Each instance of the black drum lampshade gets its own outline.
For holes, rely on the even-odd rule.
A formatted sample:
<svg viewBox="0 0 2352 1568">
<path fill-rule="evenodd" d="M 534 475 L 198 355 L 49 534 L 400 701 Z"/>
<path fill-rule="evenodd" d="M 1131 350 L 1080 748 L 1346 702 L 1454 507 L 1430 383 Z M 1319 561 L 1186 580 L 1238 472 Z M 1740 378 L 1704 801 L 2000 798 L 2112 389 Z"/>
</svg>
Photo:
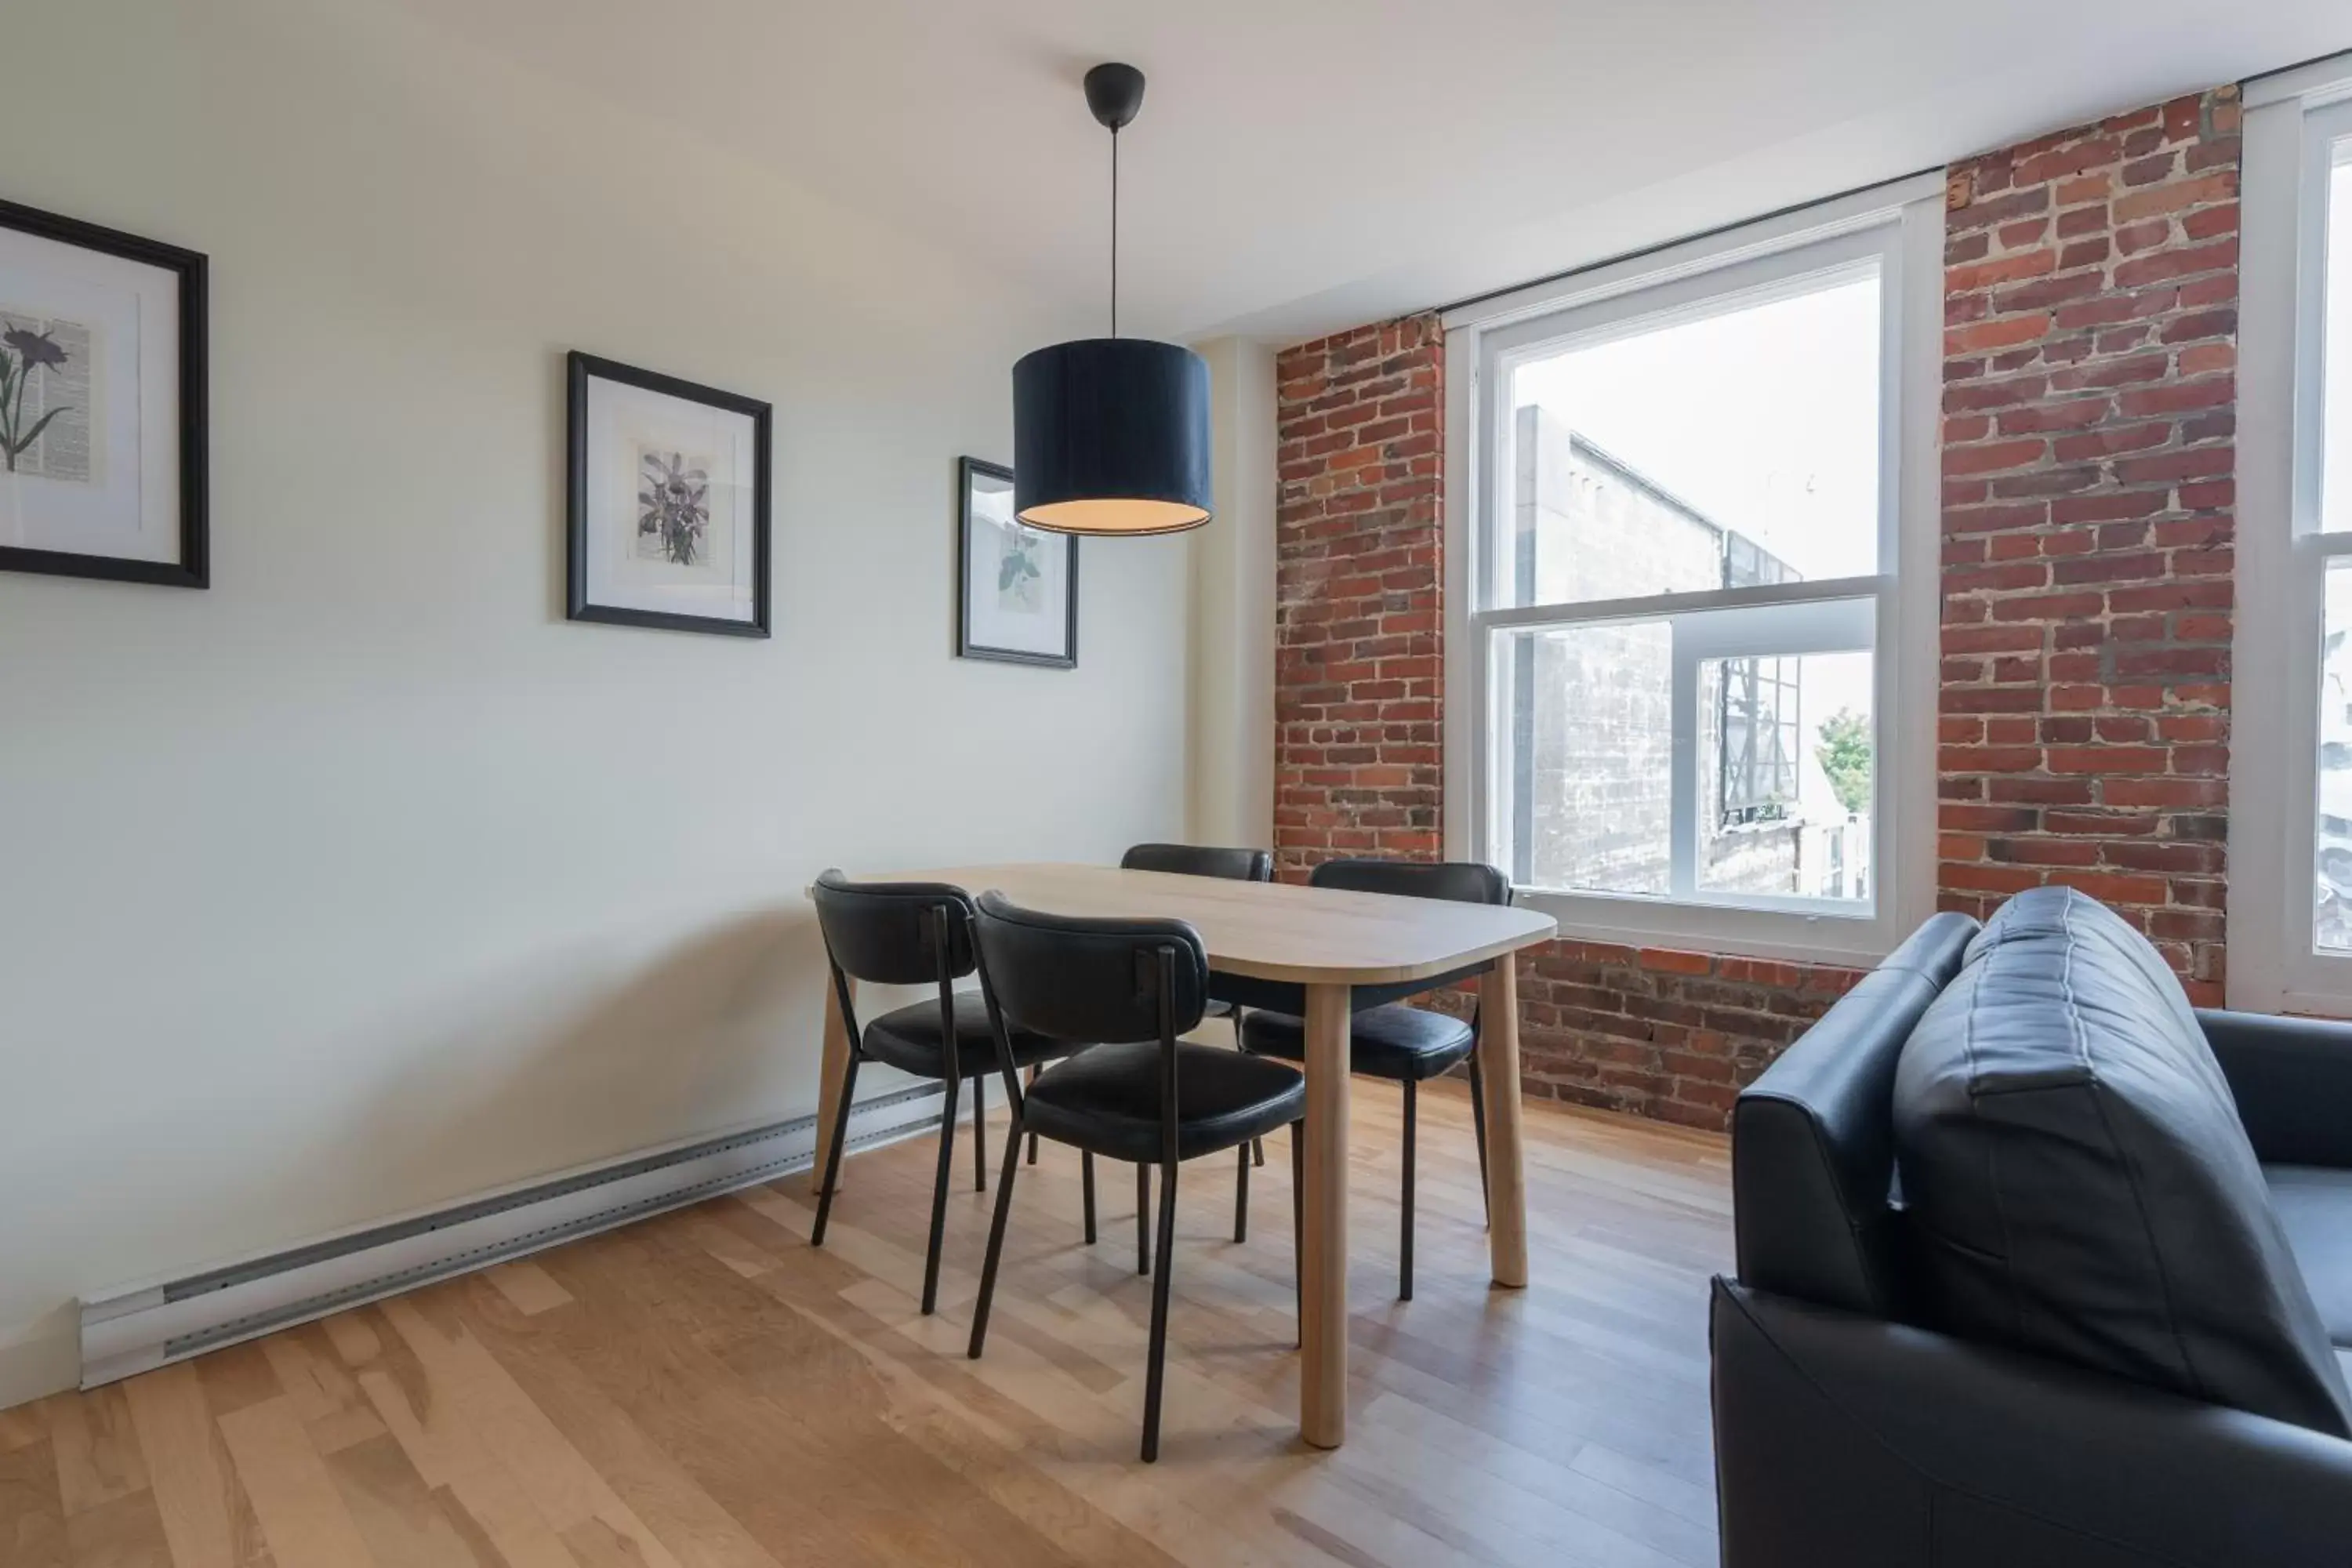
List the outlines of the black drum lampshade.
<svg viewBox="0 0 2352 1568">
<path fill-rule="evenodd" d="M 1015 513 L 1024 524 L 1047 531 L 1096 536 L 1139 536 L 1179 531 L 1208 522 L 1213 515 L 1209 371 L 1202 358 L 1180 345 L 1118 335 L 1118 148 L 1119 132 L 1139 112 L 1145 85 L 1142 72 L 1129 65 L 1107 62 L 1087 71 L 1084 85 L 1089 110 L 1111 133 L 1110 336 L 1062 342 L 1027 353 L 1013 367 Z"/>
<path fill-rule="evenodd" d="M 1031 352 L 1013 369 L 1015 511 L 1024 522 L 1045 531 L 1078 534 L 1135 536 L 1177 531 L 1207 523 L 1213 514 L 1209 371 L 1202 358 L 1182 346 L 1142 339 L 1100 338 L 1068 342 Z"/>
</svg>

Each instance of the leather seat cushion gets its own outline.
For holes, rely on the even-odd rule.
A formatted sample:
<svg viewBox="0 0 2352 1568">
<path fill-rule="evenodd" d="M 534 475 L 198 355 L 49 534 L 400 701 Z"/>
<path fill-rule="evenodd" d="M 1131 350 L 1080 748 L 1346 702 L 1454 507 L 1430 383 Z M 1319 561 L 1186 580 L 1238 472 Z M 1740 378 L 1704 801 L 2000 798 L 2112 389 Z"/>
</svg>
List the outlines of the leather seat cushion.
<svg viewBox="0 0 2352 1568">
<path fill-rule="evenodd" d="M 1447 1015 L 1393 1003 L 1353 1014 L 1349 1029 L 1352 1071 L 1398 1081 L 1421 1081 L 1447 1072 L 1469 1057 L 1475 1037 L 1468 1023 Z M 1294 1060 L 1304 1060 L 1306 1030 L 1301 1017 L 1281 1012 L 1252 1011 L 1244 1019 L 1241 1035 L 1244 1051 Z"/>
<path fill-rule="evenodd" d="M 1151 1163 L 1161 1159 L 1161 1047 L 1156 1041 L 1092 1047 L 1041 1073 L 1025 1096 L 1024 1127 L 1041 1136 L 1125 1162 Z M 1224 1048 L 1178 1043 L 1179 1158 L 1188 1159 L 1225 1149 L 1296 1121 L 1305 1115 L 1305 1079 L 1288 1066 Z"/>
<path fill-rule="evenodd" d="M 2282 1164 L 2264 1167 L 2272 1203 L 2330 1340 L 2338 1347 L 2352 1347 L 2352 1170 Z"/>
<path fill-rule="evenodd" d="M 1979 932 L 1959 973 L 1928 1008 L 1903 1047 L 1894 1087 L 1895 1144 L 1924 1314 L 1937 1327 L 2339 1436 L 2352 1436 L 2352 1398 L 2216 1060 L 2175 978 L 2150 944 L 2113 912 L 2073 889 L 2051 887 L 2018 894 Z"/>
<path fill-rule="evenodd" d="M 934 999 L 888 1012 L 865 1023 L 863 1047 L 867 1057 L 913 1074 L 931 1079 L 944 1079 L 939 1005 Z M 961 1065 L 960 1079 L 997 1069 L 997 1053 L 984 999 L 979 992 L 962 991 L 954 994 L 953 1013 Z M 1009 1026 L 1008 1032 L 1016 1068 L 1055 1058 L 1080 1048 Z"/>
</svg>

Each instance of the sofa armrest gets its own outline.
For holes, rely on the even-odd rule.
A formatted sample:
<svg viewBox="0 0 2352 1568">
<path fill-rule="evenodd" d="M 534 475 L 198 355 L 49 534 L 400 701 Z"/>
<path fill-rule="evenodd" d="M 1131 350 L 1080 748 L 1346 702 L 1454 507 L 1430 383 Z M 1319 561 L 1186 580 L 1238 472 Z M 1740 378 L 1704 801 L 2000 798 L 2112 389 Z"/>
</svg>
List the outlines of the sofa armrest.
<svg viewBox="0 0 2352 1568">
<path fill-rule="evenodd" d="M 2053 1563 L 2179 1568 L 2340 1568 L 2352 1538 L 2352 1443 L 2257 1415 L 2186 1400 L 2113 1378 L 1896 1324 L 1813 1306 L 1717 1279 L 1711 1322 L 1718 1500 L 1724 1568 L 1859 1568 L 1906 1562 L 1965 1568 Z"/>
<path fill-rule="evenodd" d="M 2225 1077 L 2257 1157 L 2264 1163 L 2352 1167 L 2352 1023 L 2200 1008 L 2196 1016 Z"/>
</svg>

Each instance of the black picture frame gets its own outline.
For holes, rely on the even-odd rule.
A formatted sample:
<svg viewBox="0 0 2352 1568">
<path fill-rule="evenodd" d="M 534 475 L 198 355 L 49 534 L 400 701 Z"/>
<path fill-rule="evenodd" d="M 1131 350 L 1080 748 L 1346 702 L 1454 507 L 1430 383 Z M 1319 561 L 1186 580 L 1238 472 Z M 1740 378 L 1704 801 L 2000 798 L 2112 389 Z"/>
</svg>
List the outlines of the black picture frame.
<svg viewBox="0 0 2352 1568">
<path fill-rule="evenodd" d="M 179 363 L 176 393 L 179 436 L 179 559 L 175 562 L 143 561 L 23 546 L 0 546 L 0 570 L 201 590 L 209 587 L 207 257 L 191 249 L 5 201 L 0 201 L 0 227 L 148 266 L 175 274 Z"/>
<path fill-rule="evenodd" d="M 955 594 L 956 606 L 956 657 L 1059 669 L 1075 669 L 1078 660 L 1078 536 L 1071 534 L 1048 535 L 1060 540 L 1066 549 L 1066 620 L 1065 634 L 1066 654 L 1057 655 L 990 646 L 974 640 L 971 612 L 974 478 L 984 476 L 1010 487 L 1013 481 L 1013 469 L 967 455 L 958 460 L 958 539 Z"/>
<path fill-rule="evenodd" d="M 772 409 L 769 403 L 574 350 L 567 355 L 567 618 L 576 621 L 760 638 L 772 637 Z M 753 535 L 753 616 L 747 620 L 591 604 L 588 598 L 588 391 L 591 378 L 617 383 L 750 417 L 754 426 Z"/>
</svg>

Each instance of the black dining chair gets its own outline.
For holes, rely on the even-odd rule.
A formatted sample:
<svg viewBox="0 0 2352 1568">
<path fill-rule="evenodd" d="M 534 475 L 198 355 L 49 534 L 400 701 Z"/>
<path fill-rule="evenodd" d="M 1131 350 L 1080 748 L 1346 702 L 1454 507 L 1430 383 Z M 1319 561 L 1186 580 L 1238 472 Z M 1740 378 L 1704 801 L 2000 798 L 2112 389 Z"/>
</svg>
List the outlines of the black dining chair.
<svg viewBox="0 0 2352 1568">
<path fill-rule="evenodd" d="M 1069 1054 L 1084 1043 L 1053 1040 L 1024 1029 L 997 1034 L 980 994 L 955 991 L 953 983 L 976 968 L 971 940 L 972 900 L 963 889 L 946 884 L 854 882 L 832 868 L 816 879 L 813 898 L 850 1047 L 811 1244 L 823 1246 L 835 1194 L 859 1065 L 868 1058 L 943 1085 L 944 1100 L 920 1310 L 934 1312 L 961 1083 L 971 1079 L 975 1186 L 984 1191 L 986 1164 L 983 1086 L 990 1072 L 1025 1067 Z M 936 984 L 937 997 L 886 1013 L 859 1026 L 851 981 L 896 985 Z M 1088 1240 L 1094 1230 L 1091 1165 L 1085 1173 Z"/>
<path fill-rule="evenodd" d="M 1273 858 L 1271 850 L 1165 843 L 1145 843 L 1131 847 L 1121 858 L 1121 868 L 1268 883 L 1273 879 Z M 1232 1022 L 1238 1048 L 1242 1015 L 1239 1004 L 1212 997 L 1203 1016 L 1227 1018 Z M 1245 1240 L 1247 1192 L 1245 1175 L 1236 1198 L 1236 1243 Z M 1250 1147 L 1254 1164 L 1264 1166 L 1263 1142 L 1254 1140 Z M 1032 1163 L 1035 1147 L 1032 1142 Z"/>
<path fill-rule="evenodd" d="M 1483 1205 L 1486 1200 L 1486 1143 L 1475 1005 L 1467 1023 L 1450 1015 L 1394 1002 L 1354 1013 L 1350 1025 L 1350 1072 L 1400 1082 L 1403 1091 L 1403 1160 L 1400 1300 L 1412 1300 L 1417 1085 L 1446 1073 L 1466 1059 Z M 1312 887 L 1506 906 L 1512 897 L 1508 881 L 1493 867 L 1475 862 L 1429 863 L 1350 858 L 1323 862 L 1309 873 Z M 1300 1016 L 1253 1008 L 1240 1026 L 1241 1047 L 1246 1053 L 1303 1062 L 1306 1027 Z M 1485 964 L 1433 978 L 1427 988 L 1432 991 L 1485 971 Z"/>
<path fill-rule="evenodd" d="M 1209 975 L 1206 953 L 1195 928 L 1179 920 L 1065 918 L 1021 909 L 995 891 L 977 900 L 976 942 L 983 990 L 999 1038 L 1005 1091 L 1013 1107 L 1013 1129 L 1109 1158 L 1160 1167 L 1157 1262 L 1153 1283 L 1141 1458 L 1152 1462 L 1158 1452 L 1180 1163 L 1245 1145 L 1255 1137 L 1288 1125 L 1296 1152 L 1305 1109 L 1304 1078 L 1282 1063 L 1181 1040 L 1202 1016 Z M 1008 1142 L 968 1349 L 974 1359 L 982 1353 L 1019 1160 L 1016 1144 Z M 1009 1044 L 1024 1032 L 1060 1044 L 1087 1047 L 1045 1069 L 1024 1094 L 1011 1065 L 1018 1052 Z"/>
</svg>

